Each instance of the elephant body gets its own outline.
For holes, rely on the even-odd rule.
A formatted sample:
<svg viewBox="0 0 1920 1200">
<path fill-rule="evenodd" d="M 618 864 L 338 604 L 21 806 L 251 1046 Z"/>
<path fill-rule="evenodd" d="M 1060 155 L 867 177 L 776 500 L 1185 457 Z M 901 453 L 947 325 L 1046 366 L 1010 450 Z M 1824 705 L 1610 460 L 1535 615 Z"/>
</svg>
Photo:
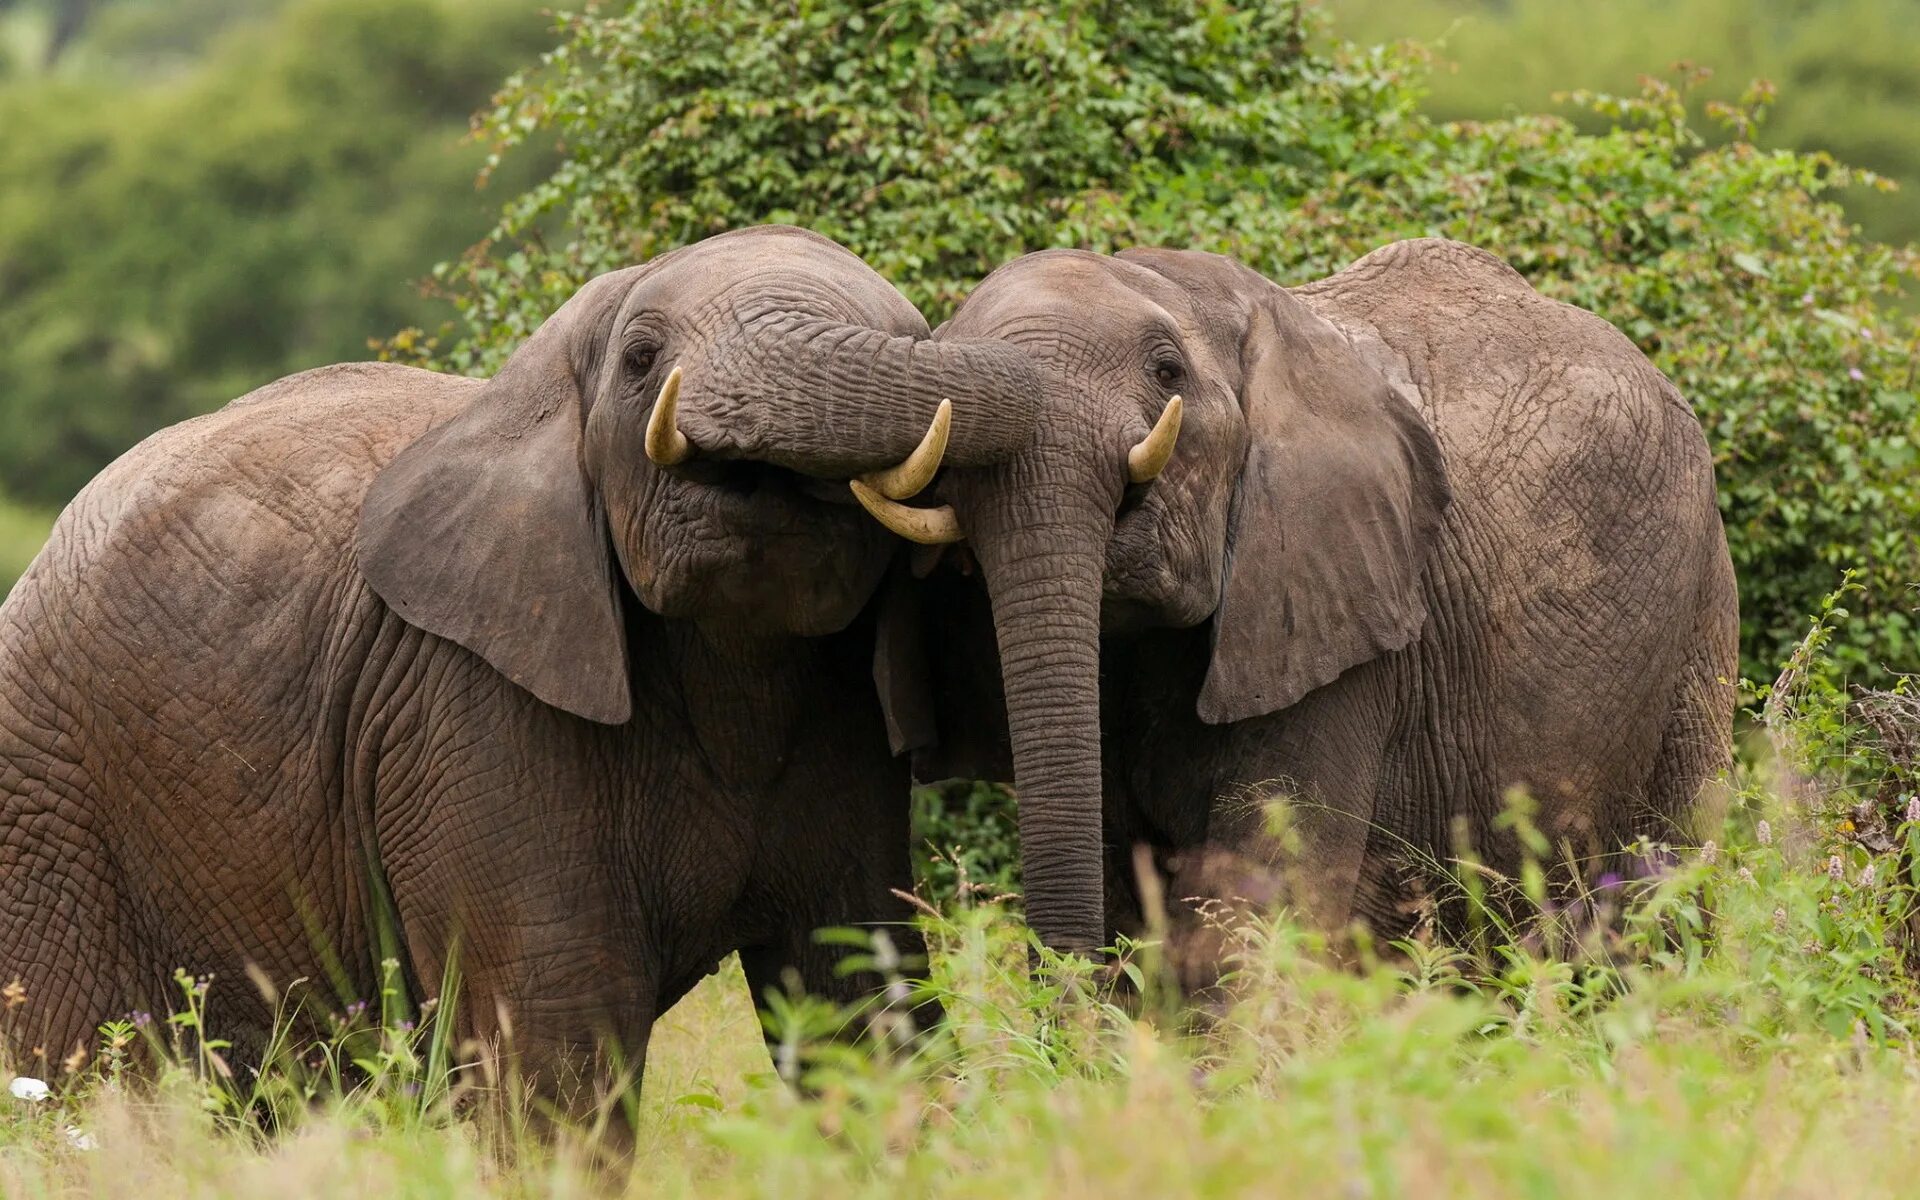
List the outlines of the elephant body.
<svg viewBox="0 0 1920 1200">
<path fill-rule="evenodd" d="M 1628 340 L 1598 316 L 1542 297 L 1501 260 L 1460 243 L 1422 240 L 1389 245 L 1322 281 L 1284 290 L 1225 258 L 1182 251 L 1031 255 L 989 279 L 936 336 L 1006 336 L 1041 362 L 1050 393 L 1027 461 L 949 477 L 941 493 L 966 531 L 974 575 L 935 569 L 924 586 L 941 637 L 931 658 L 938 742 L 919 751 L 919 775 L 983 774 L 1019 784 L 1026 874 L 1048 873 L 1046 898 L 1078 894 L 1085 871 L 1059 845 L 1069 803 L 1098 798 L 1101 938 L 1142 927 L 1134 848 L 1148 846 L 1185 945 L 1177 952 L 1188 980 L 1203 984 L 1218 967 L 1219 943 L 1202 902 L 1289 900 L 1333 931 L 1357 921 L 1397 937 L 1433 908 L 1437 875 L 1464 851 L 1507 873 L 1520 869 L 1521 842 L 1499 815 L 1522 789 L 1566 879 L 1619 870 L 1624 846 L 1686 837 L 1695 796 L 1728 759 L 1737 659 L 1737 598 L 1704 436 L 1686 401 Z M 1129 482 L 1127 450 L 1183 391 L 1186 417 L 1162 476 Z M 1090 777 L 1070 736 L 1090 702 L 1099 712 L 1097 777 Z M 1097 666 L 1076 646 L 1098 603 Z M 1265 801 L 1290 800 L 1279 830 Z M 1087 934 L 1048 940 L 1085 948 Z M 1099 589 L 1076 602 L 1078 579 Z"/>
<path fill-rule="evenodd" d="M 326 368 L 285 379 L 137 446 L 81 493 L 0 611 L 0 978 L 19 978 L 28 1000 L 0 1026 L 16 1062 L 65 1056 L 104 1020 L 175 1006 L 174 968 L 212 976 L 212 1019 L 243 1053 L 258 1053 L 271 1012 L 258 978 L 282 991 L 301 978 L 320 1009 L 376 999 L 382 958 L 397 957 L 415 999 L 436 994 L 451 960 L 460 978 L 458 1030 L 499 1040 L 550 1098 L 638 1067 L 653 1019 L 734 949 L 759 1000 L 778 981 L 847 1001 L 874 989 L 811 937 L 820 927 L 901 922 L 908 916 L 908 779 L 883 720 L 872 663 L 897 549 L 845 496 L 847 473 L 892 471 L 918 440 L 949 444 L 956 462 L 986 462 L 1025 440 L 1032 368 L 1005 346 L 934 346 L 913 306 L 844 248 L 799 229 L 734 231 L 590 281 L 483 382 L 376 363 Z M 846 380 L 891 363 L 915 381 L 867 402 Z"/>
<path fill-rule="evenodd" d="M 1513 788 L 1528 794 L 1537 826 L 1580 858 L 1590 883 L 1637 839 L 1686 840 L 1694 797 L 1727 759 L 1737 663 L 1737 598 L 1704 437 L 1685 399 L 1615 328 L 1593 314 L 1544 298 L 1494 256 L 1453 242 L 1393 244 L 1294 294 L 1344 334 L 1431 426 L 1444 456 L 1452 497 L 1421 576 L 1426 622 L 1412 643 L 1350 668 L 1284 710 L 1215 726 L 1195 714 L 1209 652 L 1205 627 L 1110 639 L 1103 655 L 1106 777 L 1117 792 L 1115 849 L 1140 840 L 1172 851 L 1171 897 L 1272 894 L 1258 876 L 1272 855 L 1257 794 L 1278 791 L 1294 797 L 1289 893 L 1334 929 L 1356 918 L 1383 932 L 1403 930 L 1421 908 L 1435 867 L 1468 850 L 1513 873 L 1521 847 L 1495 826 Z M 1222 859 L 1190 851 L 1209 844 L 1231 852 Z"/>
<path fill-rule="evenodd" d="M 871 638 L 863 623 L 826 638 L 730 637 L 625 606 L 635 714 L 625 725 L 598 724 L 539 701 L 465 647 L 401 621 L 360 573 L 354 536 L 368 484 L 396 452 L 475 401 L 481 382 L 372 363 L 301 374 L 146 441 L 80 494 L 0 618 L 0 974 L 22 981 L 29 1003 L 11 1019 L 15 1053 L 63 1057 L 102 1021 L 178 1002 L 172 969 L 214 974 L 213 1021 L 258 1046 L 272 1013 L 245 975 L 249 963 L 282 988 L 303 977 L 333 1006 L 378 998 L 382 923 L 396 936 L 417 998 L 436 994 L 456 938 L 463 1010 L 481 1034 L 511 1020 L 514 1048 L 545 1066 L 610 1034 L 638 1056 L 654 1018 L 737 948 L 757 994 L 791 964 L 821 994 L 853 996 L 808 935 L 823 926 L 905 919 L 891 888 L 910 886 L 905 769 L 889 752 L 869 678 Z"/>
</svg>

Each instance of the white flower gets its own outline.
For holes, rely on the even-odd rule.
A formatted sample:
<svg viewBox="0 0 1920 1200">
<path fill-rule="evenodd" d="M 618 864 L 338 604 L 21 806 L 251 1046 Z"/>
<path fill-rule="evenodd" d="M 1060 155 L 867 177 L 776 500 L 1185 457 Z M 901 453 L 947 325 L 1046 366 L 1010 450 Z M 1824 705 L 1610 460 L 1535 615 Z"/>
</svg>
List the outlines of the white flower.
<svg viewBox="0 0 1920 1200">
<path fill-rule="evenodd" d="M 1910 824 L 1920 824 L 1920 795 L 1915 795 L 1908 799 L 1905 811 L 1905 821 Z"/>
<path fill-rule="evenodd" d="M 1874 864 L 1870 861 L 1861 871 L 1858 882 L 1859 886 L 1863 888 L 1872 888 L 1876 881 L 1876 873 Z"/>
<path fill-rule="evenodd" d="M 13 1079 L 9 1087 L 10 1094 L 17 1099 L 29 1102 L 38 1102 L 47 1100 L 51 1094 L 48 1084 L 37 1078 L 21 1076 Z"/>
<path fill-rule="evenodd" d="M 1844 879 L 1844 865 L 1841 857 L 1838 853 L 1830 855 L 1825 868 L 1830 879 L 1839 881 Z"/>
<path fill-rule="evenodd" d="M 1743 866 L 1739 868 L 1736 876 L 1739 882 L 1745 885 L 1752 885 L 1756 884 L 1756 879 L 1749 868 Z"/>
<path fill-rule="evenodd" d="M 1709 839 L 1700 847 L 1700 858 L 1703 863 L 1710 866 L 1716 864 L 1718 853 L 1718 847 L 1714 840 Z"/>
<path fill-rule="evenodd" d="M 1763 818 L 1756 826 L 1756 835 L 1758 843 L 1762 846 L 1768 846 L 1772 844 L 1772 832 L 1770 823 Z"/>
</svg>

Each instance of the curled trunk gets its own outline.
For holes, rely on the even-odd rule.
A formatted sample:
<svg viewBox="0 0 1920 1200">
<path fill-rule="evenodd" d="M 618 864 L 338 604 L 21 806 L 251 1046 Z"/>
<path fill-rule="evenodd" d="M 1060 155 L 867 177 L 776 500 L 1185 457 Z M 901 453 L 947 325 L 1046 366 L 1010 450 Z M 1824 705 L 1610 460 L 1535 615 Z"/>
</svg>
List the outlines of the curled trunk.
<svg viewBox="0 0 1920 1200">
<path fill-rule="evenodd" d="M 918 447 L 944 398 L 953 402 L 951 433 L 944 461 L 954 466 L 979 466 L 1004 461 L 1025 447 L 1032 430 L 1040 391 L 1034 362 L 1017 347 L 994 341 L 932 341 L 778 311 L 743 324 L 738 337 L 720 340 L 703 371 L 696 399 L 682 406 L 681 425 L 703 457 L 762 461 L 814 476 L 841 478 L 892 467 Z"/>
</svg>

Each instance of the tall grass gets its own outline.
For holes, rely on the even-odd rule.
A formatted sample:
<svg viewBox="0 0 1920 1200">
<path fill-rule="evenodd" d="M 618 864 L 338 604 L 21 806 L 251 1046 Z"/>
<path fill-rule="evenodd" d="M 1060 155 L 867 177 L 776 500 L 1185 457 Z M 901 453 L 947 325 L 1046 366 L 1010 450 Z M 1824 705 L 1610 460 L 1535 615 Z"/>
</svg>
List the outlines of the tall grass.
<svg viewBox="0 0 1920 1200">
<path fill-rule="evenodd" d="M 1900 695 L 1863 707 L 1822 673 L 1832 605 L 1780 683 L 1762 691 L 1779 757 L 1755 753 L 1732 777 L 1723 828 L 1652 878 L 1556 899 L 1529 873 L 1492 883 L 1535 901 L 1525 919 L 1483 885 L 1474 937 L 1333 953 L 1285 913 L 1233 928 L 1232 1000 L 1197 1014 L 1170 1001 L 1156 944 L 1130 947 L 1136 1000 L 1118 1005 L 1083 964 L 1058 964 L 1036 981 L 1024 931 L 998 904 L 967 899 L 923 918 L 934 951 L 926 985 L 946 1007 L 947 1025 L 911 1050 L 815 1045 L 800 1093 L 775 1074 L 734 965 L 673 1009 L 656 1032 L 630 1153 L 608 1156 L 589 1130 L 535 1123 L 498 1076 L 436 1056 L 391 1005 L 289 1057 L 263 1082 L 223 1072 L 197 1038 L 196 981 L 183 975 L 176 1013 L 105 1028 L 98 1054 L 45 1103 L 0 1101 L 0 1195 L 815 1196 L 1587 1196 L 1900 1195 L 1919 1177 L 1920 1052 L 1916 1054 L 1913 914 L 1920 887 L 1920 803 L 1887 723 L 1913 707 Z M 137 1082 L 120 1068 L 136 1039 L 167 1048 L 157 1082 Z M 789 1040 L 820 1014 L 792 1011 L 773 1037 Z"/>
</svg>

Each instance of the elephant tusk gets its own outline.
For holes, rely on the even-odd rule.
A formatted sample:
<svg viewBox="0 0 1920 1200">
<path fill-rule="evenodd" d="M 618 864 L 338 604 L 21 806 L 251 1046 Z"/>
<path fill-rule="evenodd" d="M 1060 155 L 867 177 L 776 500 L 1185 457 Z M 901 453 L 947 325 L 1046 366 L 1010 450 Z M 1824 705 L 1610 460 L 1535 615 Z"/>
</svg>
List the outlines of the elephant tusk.
<svg viewBox="0 0 1920 1200">
<path fill-rule="evenodd" d="M 677 365 L 671 371 L 663 384 L 648 421 L 645 437 L 645 450 L 648 458 L 658 466 L 671 466 L 685 461 L 692 453 L 693 448 L 689 440 L 677 427 L 677 403 L 682 370 Z"/>
<path fill-rule="evenodd" d="M 919 493 L 930 483 L 940 467 L 947 444 L 950 430 L 952 406 L 950 400 L 942 399 L 920 444 L 907 458 L 895 466 L 862 476 L 860 481 L 891 500 L 905 500 Z"/>
<path fill-rule="evenodd" d="M 958 542 L 965 538 L 953 509 L 949 506 L 918 508 L 901 504 L 885 496 L 861 480 L 855 479 L 848 484 L 859 503 L 885 527 L 902 537 L 919 544 L 934 545 Z"/>
<path fill-rule="evenodd" d="M 1132 483 L 1143 484 L 1155 480 L 1166 466 L 1174 450 L 1181 423 L 1183 404 L 1182 398 L 1177 395 L 1171 397 L 1153 428 L 1144 439 L 1129 450 L 1127 458 L 1129 479 Z"/>
</svg>

